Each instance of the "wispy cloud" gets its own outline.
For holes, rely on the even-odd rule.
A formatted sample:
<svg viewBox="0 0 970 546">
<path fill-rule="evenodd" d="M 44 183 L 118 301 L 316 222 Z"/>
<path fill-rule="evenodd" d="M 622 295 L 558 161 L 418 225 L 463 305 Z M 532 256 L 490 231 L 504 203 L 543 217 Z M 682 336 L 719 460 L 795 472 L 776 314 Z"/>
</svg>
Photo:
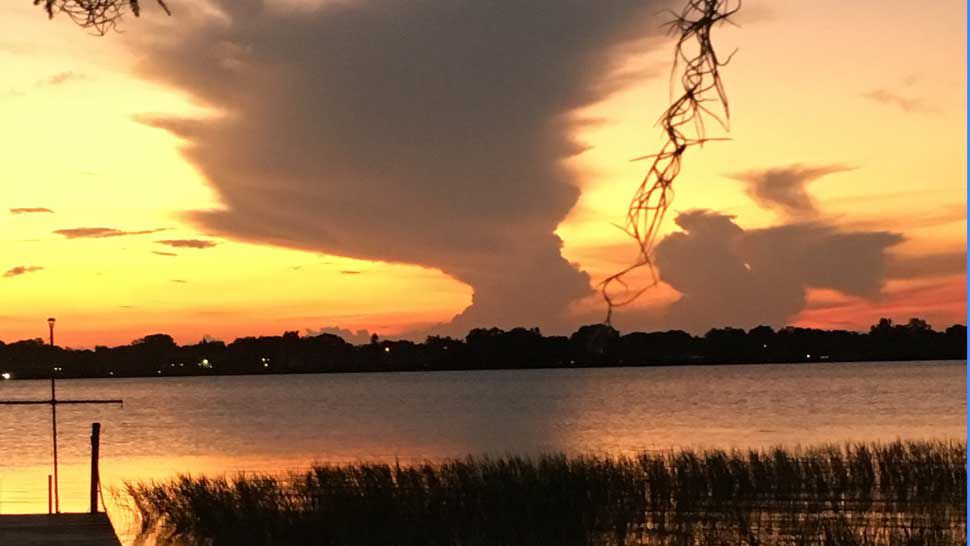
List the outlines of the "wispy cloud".
<svg viewBox="0 0 970 546">
<path fill-rule="evenodd" d="M 171 257 L 178 256 L 178 254 L 170 252 L 158 251 L 153 251 L 153 253 L 157 255 Z"/>
<path fill-rule="evenodd" d="M 17 277 L 29 273 L 39 271 L 43 269 L 43 267 L 37 266 L 18 266 L 8 270 L 3 276 L 6 278 Z"/>
<path fill-rule="evenodd" d="M 822 165 L 802 165 L 796 164 L 762 170 L 752 170 L 730 175 L 731 177 L 748 183 L 747 192 L 758 204 L 766 208 L 777 209 L 792 217 L 814 216 L 817 212 L 816 207 L 807 190 L 807 183 L 831 174 L 853 170 L 853 167 L 840 164 Z"/>
<path fill-rule="evenodd" d="M 183 279 L 171 279 L 171 282 L 176 283 L 183 284 L 187 284 L 185 283 L 189 282 Z"/>
<path fill-rule="evenodd" d="M 341 273 L 339 274 L 346 275 L 359 275 L 363 273 L 361 271 L 351 270 L 343 270 L 339 272 Z"/>
<path fill-rule="evenodd" d="M 211 248 L 217 245 L 215 241 L 195 239 L 176 239 L 172 240 L 163 240 L 155 241 L 159 244 L 161 244 L 176 248 L 183 248 L 204 249 Z"/>
<path fill-rule="evenodd" d="M 55 74 L 39 82 L 38 85 L 58 86 L 73 81 L 83 80 L 87 78 L 84 74 L 71 71 L 64 71 Z"/>
<path fill-rule="evenodd" d="M 36 80 L 33 86 L 34 89 L 41 89 L 49 87 L 58 87 L 75 81 L 79 81 L 89 79 L 86 75 L 77 72 L 69 71 L 64 71 L 53 74 L 48 77 Z M 11 87 L 4 93 L 0 94 L 0 96 L 18 97 L 27 95 L 30 91 L 29 85 L 19 87 Z M 0 52 L 4 48 L 0 45 Z"/>
<path fill-rule="evenodd" d="M 53 213 L 55 212 L 51 209 L 43 207 L 24 207 L 20 208 L 9 208 L 9 213 L 17 215 L 21 214 L 38 213 Z"/>
<path fill-rule="evenodd" d="M 908 113 L 932 113 L 936 110 L 923 99 L 916 97 L 908 97 L 884 88 L 880 88 L 864 93 L 863 97 L 872 101 L 887 105 L 896 107 Z"/>
<path fill-rule="evenodd" d="M 80 228 L 74 228 L 55 230 L 54 233 L 61 235 L 68 239 L 87 238 L 109 238 L 114 237 L 151 234 L 163 231 L 167 228 L 159 228 L 146 230 L 130 231 L 122 230 L 114 228 L 96 227 L 84 227 Z"/>
</svg>

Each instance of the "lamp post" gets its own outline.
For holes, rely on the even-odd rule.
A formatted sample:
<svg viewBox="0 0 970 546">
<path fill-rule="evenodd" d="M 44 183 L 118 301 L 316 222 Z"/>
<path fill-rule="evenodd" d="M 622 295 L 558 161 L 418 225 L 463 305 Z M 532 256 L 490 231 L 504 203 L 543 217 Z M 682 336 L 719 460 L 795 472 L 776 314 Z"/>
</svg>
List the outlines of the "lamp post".
<svg viewBox="0 0 970 546">
<path fill-rule="evenodd" d="M 49 512 L 59 513 L 57 430 L 56 413 L 56 406 L 60 404 L 123 404 L 122 400 L 118 399 L 107 400 L 103 399 L 70 399 L 60 400 L 56 399 L 55 382 L 55 376 L 58 369 L 52 365 L 51 374 L 51 396 L 49 400 L 26 400 L 22 399 L 12 400 L 0 400 L 0 406 L 13 405 L 36 405 L 49 404 L 51 408 L 53 460 L 53 476 L 48 475 L 49 485 Z M 96 488 L 99 479 L 95 458 L 92 464 L 92 492 Z M 92 443 L 93 454 L 97 454 L 96 448 L 100 426 L 94 426 Z M 48 322 L 50 330 L 50 344 L 53 348 L 53 331 L 55 322 L 55 318 L 49 318 Z M 92 512 L 97 510 L 96 503 L 92 502 Z"/>
<path fill-rule="evenodd" d="M 55 513 L 59 513 L 58 470 L 57 424 L 56 415 L 55 375 L 55 369 L 52 365 L 51 376 L 51 409 L 52 437 L 53 457 L 54 465 L 53 469 L 54 501 Z M 51 347 L 54 348 L 54 329 L 56 318 L 52 317 L 47 319 L 50 334 L 49 341 Z"/>
</svg>

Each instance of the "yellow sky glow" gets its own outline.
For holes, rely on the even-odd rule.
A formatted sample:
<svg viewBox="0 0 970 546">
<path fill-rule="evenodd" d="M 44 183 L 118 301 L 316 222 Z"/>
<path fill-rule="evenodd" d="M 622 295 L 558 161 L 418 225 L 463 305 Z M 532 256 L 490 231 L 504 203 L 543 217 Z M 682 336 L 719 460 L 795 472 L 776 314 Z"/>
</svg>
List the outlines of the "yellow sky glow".
<svg viewBox="0 0 970 546">
<path fill-rule="evenodd" d="M 163 114 L 195 117 L 206 113 L 181 93 L 138 78 L 135 66 L 152 60 L 135 58 L 123 43 L 142 30 L 141 21 L 125 21 L 125 33 L 93 38 L 62 19 L 51 22 L 24 0 L 0 6 L 0 118 L 3 122 L 0 180 L 0 273 L 20 266 L 44 269 L 0 279 L 0 340 L 43 337 L 48 315 L 58 316 L 60 343 L 75 346 L 125 343 L 152 332 L 168 332 L 184 343 L 208 334 L 222 339 L 335 325 L 392 335 L 448 320 L 470 303 L 471 289 L 435 270 L 409 265 L 371 262 L 227 240 L 203 233 L 183 219 L 183 211 L 217 208 L 221 203 L 202 175 L 180 155 L 178 138 L 137 122 L 139 116 Z M 910 255 L 966 250 L 966 104 L 964 2 L 949 0 L 927 3 L 823 0 L 810 3 L 747 1 L 741 28 L 720 28 L 715 36 L 724 51 L 740 50 L 724 73 L 732 108 L 731 140 L 690 151 L 676 189 L 676 203 L 662 233 L 673 232 L 675 212 L 704 207 L 733 214 L 746 230 L 777 225 L 786 220 L 753 202 L 733 173 L 796 164 L 842 164 L 855 168 L 819 179 L 808 186 L 824 218 L 840 225 L 901 232 L 907 239 L 893 251 Z M 634 245 L 615 227 L 646 165 L 627 160 L 653 151 L 660 139 L 655 122 L 667 99 L 667 47 L 630 62 L 659 73 L 576 115 L 599 121 L 580 125 L 575 136 L 590 148 L 568 162 L 582 176 L 582 199 L 558 229 L 567 259 L 578 262 L 597 282 L 633 257 Z M 928 281 L 890 281 L 880 302 L 864 302 L 826 291 L 810 291 L 809 306 L 795 321 L 808 326 L 863 328 L 884 313 L 892 317 L 928 316 L 936 327 L 965 320 L 966 273 Z M 100 226 L 127 231 L 162 230 L 154 233 L 94 239 L 67 239 L 54 230 Z M 647 294 L 638 306 L 662 306 L 678 296 L 670 287 L 661 286 Z M 172 239 L 212 240 L 210 249 L 172 248 L 157 241 Z M 47 207 L 55 213 L 7 214 L 7 208 Z M 577 313 L 603 306 L 597 298 L 577 303 Z"/>
</svg>

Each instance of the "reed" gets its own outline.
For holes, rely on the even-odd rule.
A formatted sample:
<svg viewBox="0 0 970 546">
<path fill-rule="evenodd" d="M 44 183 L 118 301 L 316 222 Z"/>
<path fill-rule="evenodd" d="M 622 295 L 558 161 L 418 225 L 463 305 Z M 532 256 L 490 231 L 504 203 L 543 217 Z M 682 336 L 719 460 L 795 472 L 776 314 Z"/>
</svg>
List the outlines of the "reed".
<svg viewBox="0 0 970 546">
<path fill-rule="evenodd" d="M 126 489 L 141 520 L 143 535 L 153 535 L 160 544 L 211 545 L 286 545 L 571 546 L 654 544 L 687 545 L 766 544 L 846 546 L 947 546 L 966 543 L 966 443 L 896 442 L 807 448 L 737 451 L 682 451 L 624 457 L 545 455 L 534 457 L 471 458 L 407 466 L 372 463 L 315 466 L 307 472 L 285 476 L 251 475 L 215 478 L 182 476 L 168 482 L 128 484 Z"/>
</svg>

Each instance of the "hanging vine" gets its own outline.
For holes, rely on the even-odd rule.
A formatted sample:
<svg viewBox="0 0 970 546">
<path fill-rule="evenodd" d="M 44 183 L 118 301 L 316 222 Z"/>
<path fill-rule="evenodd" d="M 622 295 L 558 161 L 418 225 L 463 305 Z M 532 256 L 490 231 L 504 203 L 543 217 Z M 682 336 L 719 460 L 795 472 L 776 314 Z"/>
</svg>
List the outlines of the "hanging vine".
<svg viewBox="0 0 970 546">
<path fill-rule="evenodd" d="M 98 35 L 104 35 L 111 30 L 115 29 L 117 24 L 128 11 L 137 17 L 140 15 L 141 6 L 139 0 L 33 0 L 34 6 L 42 5 L 49 18 L 53 18 L 57 14 L 65 14 L 76 24 L 82 28 L 93 29 Z M 164 0 L 154 0 L 168 15 L 172 14 Z"/>
<path fill-rule="evenodd" d="M 727 96 L 720 75 L 720 69 L 730 61 L 733 53 L 723 60 L 719 58 L 711 40 L 711 32 L 716 25 L 727 22 L 741 8 L 741 0 L 688 0 L 684 8 L 668 24 L 669 32 L 677 37 L 671 80 L 675 81 L 678 69 L 682 69 L 679 79 L 680 93 L 658 120 L 666 139 L 657 153 L 640 157 L 633 161 L 650 161 L 650 166 L 630 202 L 624 230 L 638 244 L 638 254 L 634 263 L 602 281 L 599 288 L 608 307 L 605 323 L 610 326 L 614 309 L 629 304 L 659 282 L 651 260 L 654 242 L 673 197 L 672 186 L 681 169 L 683 156 L 689 148 L 722 138 L 706 137 L 706 125 L 713 120 L 725 130 L 729 130 L 730 113 Z M 648 267 L 652 281 L 640 289 L 632 289 L 625 279 L 630 273 L 644 267 Z"/>
</svg>

